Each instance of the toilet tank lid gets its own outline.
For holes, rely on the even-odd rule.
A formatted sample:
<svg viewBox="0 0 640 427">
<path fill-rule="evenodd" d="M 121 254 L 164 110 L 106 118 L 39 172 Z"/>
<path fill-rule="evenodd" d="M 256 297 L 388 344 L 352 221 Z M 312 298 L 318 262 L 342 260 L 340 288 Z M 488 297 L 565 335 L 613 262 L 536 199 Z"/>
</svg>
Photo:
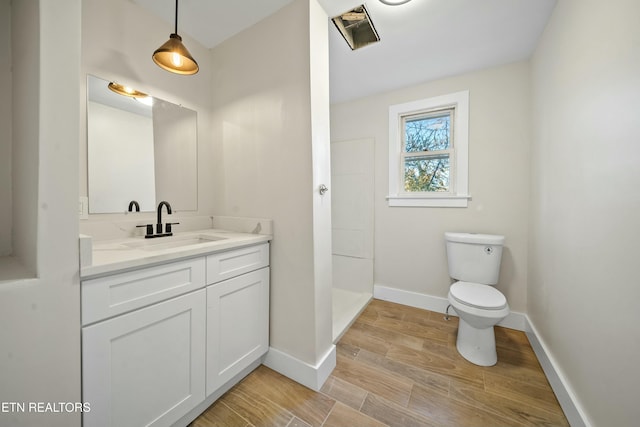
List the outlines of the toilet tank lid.
<svg viewBox="0 0 640 427">
<path fill-rule="evenodd" d="M 500 235 L 481 234 L 471 233 L 449 232 L 445 232 L 445 240 L 452 242 L 468 243 L 475 244 L 504 245 L 505 236 Z"/>
</svg>

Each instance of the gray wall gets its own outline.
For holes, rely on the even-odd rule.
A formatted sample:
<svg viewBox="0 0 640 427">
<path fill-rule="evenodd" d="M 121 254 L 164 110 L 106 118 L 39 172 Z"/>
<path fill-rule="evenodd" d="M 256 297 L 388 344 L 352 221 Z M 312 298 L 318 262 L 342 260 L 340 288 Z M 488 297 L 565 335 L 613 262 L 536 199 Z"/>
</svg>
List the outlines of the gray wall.
<svg viewBox="0 0 640 427">
<path fill-rule="evenodd" d="M 40 1 L 22 0 L 14 3 L 12 22 L 18 30 L 17 46 L 24 49 L 36 49 L 14 63 L 14 72 L 21 73 L 20 80 L 14 79 L 16 93 L 26 95 L 19 101 L 27 104 L 14 110 L 14 128 L 29 128 L 30 132 L 19 137 L 35 143 L 35 149 L 13 157 L 13 168 L 21 171 L 19 180 L 14 175 L 13 189 L 20 197 L 13 207 L 26 221 L 30 233 L 23 233 L 18 222 L 14 221 L 16 248 L 25 239 L 35 236 L 34 241 L 21 249 L 29 260 L 29 269 L 37 272 L 37 278 L 0 283 L 0 402 L 80 402 L 80 304 L 78 250 L 78 221 L 77 212 L 79 115 L 80 21 L 81 0 Z M 43 413 L 20 411 L 0 414 L 0 425 L 15 426 L 45 425 L 55 427 L 80 426 L 80 413 Z"/>
<path fill-rule="evenodd" d="M 332 347 L 331 294 L 331 255 L 330 198 L 321 198 L 315 190 L 324 176 L 330 185 L 329 155 L 328 46 L 326 16 L 314 0 L 298 0 L 284 7 L 269 17 L 212 49 L 214 86 L 213 135 L 216 146 L 211 165 L 216 174 L 214 181 L 218 190 L 214 195 L 217 211 L 226 216 L 273 218 L 274 226 L 274 239 L 271 246 L 271 347 L 313 366 Z M 315 26 L 321 26 L 317 32 L 311 32 Z"/>
<path fill-rule="evenodd" d="M 593 425 L 602 426 L 637 426 L 640 413 L 637 396 L 640 373 L 637 363 L 640 358 L 640 282 L 637 269 L 640 237 L 640 161 L 640 25 L 640 3 L 635 0 L 615 0 L 607 2 L 563 0 L 558 3 L 532 60 L 533 102 L 532 182 L 528 302 L 529 317 Z"/>
<path fill-rule="evenodd" d="M 12 216 L 11 187 L 12 181 L 11 177 L 12 171 L 12 140 L 11 136 L 12 108 L 11 39 L 11 9 L 9 0 L 0 0 L 0 91 L 3 95 L 0 99 L 0 256 L 10 255 L 12 250 L 11 238 Z"/>
</svg>

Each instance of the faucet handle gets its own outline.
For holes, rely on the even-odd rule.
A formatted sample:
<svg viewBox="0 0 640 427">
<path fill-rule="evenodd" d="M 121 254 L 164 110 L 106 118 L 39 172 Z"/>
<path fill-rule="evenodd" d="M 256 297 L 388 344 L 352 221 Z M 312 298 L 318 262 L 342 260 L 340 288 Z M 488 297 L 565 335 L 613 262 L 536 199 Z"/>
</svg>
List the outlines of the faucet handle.
<svg viewBox="0 0 640 427">
<path fill-rule="evenodd" d="M 152 236 L 153 234 L 153 225 L 151 224 L 148 224 L 144 225 L 136 225 L 137 228 L 140 228 L 145 227 L 146 229 L 146 233 L 145 237 Z"/>
<path fill-rule="evenodd" d="M 172 231 L 172 225 L 176 225 L 181 223 L 177 222 L 170 223 L 172 222 L 170 222 L 165 224 L 165 232 L 167 233 L 171 233 Z"/>
</svg>

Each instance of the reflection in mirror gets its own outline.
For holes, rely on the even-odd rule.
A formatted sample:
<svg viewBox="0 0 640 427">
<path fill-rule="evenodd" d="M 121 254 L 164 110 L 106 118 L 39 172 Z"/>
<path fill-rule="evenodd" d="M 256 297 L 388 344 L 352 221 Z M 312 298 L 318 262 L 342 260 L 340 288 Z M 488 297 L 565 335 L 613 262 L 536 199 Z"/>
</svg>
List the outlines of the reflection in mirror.
<svg viewBox="0 0 640 427">
<path fill-rule="evenodd" d="M 89 213 L 123 213 L 132 200 L 138 201 L 141 211 L 154 211 L 160 200 L 168 200 L 176 211 L 197 210 L 197 115 L 195 111 L 149 96 L 141 98 L 119 95 L 108 88 L 109 82 L 93 76 L 88 76 L 87 95 L 88 183 Z"/>
</svg>

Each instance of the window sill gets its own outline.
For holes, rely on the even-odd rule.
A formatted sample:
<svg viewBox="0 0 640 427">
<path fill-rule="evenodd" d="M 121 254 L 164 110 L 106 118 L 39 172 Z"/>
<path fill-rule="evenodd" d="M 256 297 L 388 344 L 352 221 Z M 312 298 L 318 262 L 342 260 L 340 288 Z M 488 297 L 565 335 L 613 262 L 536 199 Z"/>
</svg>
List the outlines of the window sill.
<svg viewBox="0 0 640 427">
<path fill-rule="evenodd" d="M 471 197 L 470 195 L 437 195 L 387 195 L 388 207 L 461 207 L 466 208 Z"/>
</svg>

